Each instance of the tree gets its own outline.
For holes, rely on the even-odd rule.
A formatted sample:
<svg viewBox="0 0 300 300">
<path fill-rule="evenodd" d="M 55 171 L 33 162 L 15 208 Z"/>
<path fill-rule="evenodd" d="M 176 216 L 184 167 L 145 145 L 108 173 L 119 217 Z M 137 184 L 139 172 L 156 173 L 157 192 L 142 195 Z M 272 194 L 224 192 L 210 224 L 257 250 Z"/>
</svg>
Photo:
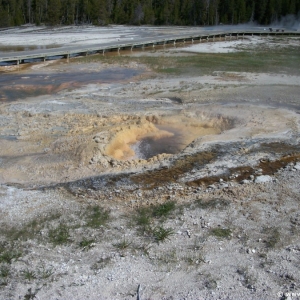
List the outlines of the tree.
<svg viewBox="0 0 300 300">
<path fill-rule="evenodd" d="M 0 8 L 0 27 L 6 27 L 10 26 L 10 22 L 9 7 L 5 5 L 2 2 Z"/>
<path fill-rule="evenodd" d="M 300 0 L 0 0 L 0 27 L 19 25 L 26 23 L 33 23 L 40 24 L 46 22 L 51 25 L 62 24 L 67 24 L 92 23 L 96 25 L 104 25 L 110 22 L 118 24 L 148 24 L 199 25 L 234 24 L 255 21 L 261 24 L 266 24 L 276 21 L 285 16 L 291 14 L 300 16 Z"/>
<path fill-rule="evenodd" d="M 61 24 L 60 23 L 60 19 L 61 13 L 60 15 L 61 9 L 61 4 L 60 0 L 49 0 L 48 5 L 48 24 L 53 25 Z"/>
<path fill-rule="evenodd" d="M 134 14 L 133 23 L 139 25 L 140 25 L 144 18 L 144 14 L 142 4 L 140 3 L 139 2 L 134 10 Z"/>
<path fill-rule="evenodd" d="M 143 3 L 144 21 L 145 24 L 154 24 L 155 20 L 155 16 L 153 8 L 152 0 L 145 0 Z"/>
</svg>

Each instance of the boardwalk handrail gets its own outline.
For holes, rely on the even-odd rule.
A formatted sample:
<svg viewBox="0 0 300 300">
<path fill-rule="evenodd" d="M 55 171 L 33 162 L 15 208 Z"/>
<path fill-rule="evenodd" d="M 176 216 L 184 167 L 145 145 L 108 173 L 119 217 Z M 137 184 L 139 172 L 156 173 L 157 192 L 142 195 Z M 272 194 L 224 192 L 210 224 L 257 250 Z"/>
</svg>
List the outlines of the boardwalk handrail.
<svg viewBox="0 0 300 300">
<path fill-rule="evenodd" d="M 8 63 L 16 61 L 17 64 L 22 63 L 26 63 L 25 59 L 26 60 L 39 59 L 46 59 L 50 57 L 69 57 L 73 55 L 79 55 L 84 53 L 87 55 L 90 53 L 111 51 L 115 50 L 119 51 L 127 48 L 133 49 L 139 47 L 162 44 L 164 45 L 171 42 L 191 40 L 191 41 L 205 39 L 225 37 L 229 37 L 236 36 L 236 38 L 252 35 L 268 36 L 270 35 L 274 36 L 279 35 L 289 35 L 300 36 L 300 32 L 290 31 L 283 32 L 255 31 L 236 31 L 232 32 L 220 32 L 206 33 L 194 35 L 188 35 L 172 36 L 167 38 L 153 39 L 146 39 L 142 41 L 135 43 L 127 43 L 111 45 L 99 45 L 81 49 L 66 48 L 62 50 L 57 51 L 53 51 L 48 48 L 48 52 L 24 54 L 4 57 L 0 57 L 0 62 Z"/>
</svg>

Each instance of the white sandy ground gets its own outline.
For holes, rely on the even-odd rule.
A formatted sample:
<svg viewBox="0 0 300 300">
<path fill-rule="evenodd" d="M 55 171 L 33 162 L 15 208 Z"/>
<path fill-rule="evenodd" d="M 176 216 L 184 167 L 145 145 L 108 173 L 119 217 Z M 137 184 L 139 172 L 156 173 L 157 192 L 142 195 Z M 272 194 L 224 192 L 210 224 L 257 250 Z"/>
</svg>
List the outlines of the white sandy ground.
<svg viewBox="0 0 300 300">
<path fill-rule="evenodd" d="M 265 43 L 265 39 L 253 38 L 249 39 L 245 39 L 244 41 L 240 40 L 234 41 L 235 40 L 229 41 L 231 40 L 219 42 L 204 42 L 200 44 L 194 45 L 187 47 L 183 48 L 182 51 L 197 53 L 229 53 L 236 52 L 238 51 L 237 47 L 242 45 L 245 46 L 250 46 L 256 45 L 260 43 Z"/>
<path fill-rule="evenodd" d="M 278 43 L 274 43 L 274 38 L 270 37 L 253 37 L 245 37 L 244 40 L 240 39 L 235 41 L 233 37 L 231 41 L 227 36 L 228 41 L 206 42 L 204 40 L 200 43 L 195 42 L 195 44 L 187 47 L 181 48 L 180 51 L 190 52 L 195 53 L 231 53 L 233 52 L 254 50 L 257 47 L 267 47 L 270 49 L 278 47 Z M 299 39 L 289 39 L 285 45 L 281 45 L 280 47 L 299 46 Z M 176 51 L 175 49 L 172 51 Z"/>
<path fill-rule="evenodd" d="M 34 27 L 24 28 L 20 30 L 13 29 L 1 31 L 0 34 L 0 46 L 10 46 L 25 45 L 29 46 L 64 45 L 83 45 L 98 44 L 116 41 L 132 41 L 138 36 L 145 36 L 155 34 L 165 34 L 173 31 L 171 27 L 147 27 L 145 26 L 141 27 L 119 26 L 100 27 L 90 26 L 75 26 L 51 28 L 43 27 Z M 196 28 L 189 28 L 189 32 L 195 32 Z M 184 28 L 179 27 L 176 31 L 185 31 Z"/>
<path fill-rule="evenodd" d="M 61 46 L 66 45 L 81 45 L 98 44 L 116 41 L 117 40 L 122 40 L 121 35 L 125 33 L 127 37 L 123 40 L 132 40 L 135 35 L 117 30 L 114 32 L 106 33 L 99 30 L 98 31 L 94 28 L 91 28 L 91 30 L 81 30 L 69 32 L 59 32 L 45 33 L 41 30 L 34 33 L 29 32 L 13 33 L 9 32 L 5 34 L 1 33 L 0 38 L 0 45 L 7 46 L 11 45 L 14 46 L 24 45 L 31 46 L 38 46 L 57 45 Z"/>
<path fill-rule="evenodd" d="M 75 45 L 82 45 L 99 44 L 118 40 L 119 41 L 130 41 L 134 40 L 138 37 L 143 37 L 162 36 L 168 34 L 196 34 L 215 31 L 218 32 L 222 32 L 227 29 L 232 30 L 264 30 L 260 27 L 243 26 L 215 27 L 186 27 L 182 26 L 174 27 L 164 26 L 160 27 L 152 26 L 141 26 L 137 27 L 131 26 L 111 25 L 106 27 L 84 26 L 75 26 L 55 27 L 51 28 L 43 26 L 22 26 L 17 28 L 3 29 L 0 32 L 0 46 L 36 46 L 41 47 L 49 45 L 56 45 L 61 46 L 66 45 L 70 46 Z"/>
</svg>

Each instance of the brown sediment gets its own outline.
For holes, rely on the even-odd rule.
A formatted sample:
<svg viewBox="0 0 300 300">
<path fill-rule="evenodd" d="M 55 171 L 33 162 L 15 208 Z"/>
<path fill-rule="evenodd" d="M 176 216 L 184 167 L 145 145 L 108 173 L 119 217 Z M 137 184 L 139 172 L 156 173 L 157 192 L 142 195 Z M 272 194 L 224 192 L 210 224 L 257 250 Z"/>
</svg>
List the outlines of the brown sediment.
<svg viewBox="0 0 300 300">
<path fill-rule="evenodd" d="M 235 168 L 231 168 L 224 174 L 217 176 L 213 176 L 205 177 L 195 180 L 188 182 L 187 185 L 192 186 L 207 186 L 219 182 L 221 178 L 225 181 L 233 180 L 237 182 L 241 182 L 242 180 L 249 179 L 250 175 L 255 175 L 258 168 L 262 170 L 261 174 L 266 175 L 273 175 L 280 169 L 285 167 L 291 163 L 295 163 L 300 161 L 300 153 L 296 153 L 292 155 L 284 156 L 274 161 L 265 160 L 261 160 L 259 164 L 255 167 L 247 166 L 243 166 Z M 236 175 L 233 178 L 232 175 Z"/>
<path fill-rule="evenodd" d="M 299 161 L 300 161 L 300 153 L 296 153 L 294 154 L 282 157 L 280 159 L 273 161 L 261 160 L 260 165 L 259 163 L 258 168 L 262 169 L 262 173 L 265 175 L 272 175 L 278 171 L 280 169 L 287 166 L 290 163 L 295 163 Z"/>
<path fill-rule="evenodd" d="M 261 143 L 259 149 L 259 151 L 265 151 L 269 153 L 282 153 L 285 155 L 294 154 L 292 153 L 299 152 L 299 150 L 300 150 L 298 145 L 294 145 L 286 144 L 282 142 L 274 142 L 270 143 Z M 255 149 L 254 148 L 252 152 L 254 152 L 257 150 Z"/>
<path fill-rule="evenodd" d="M 251 175 L 257 175 L 257 170 L 261 168 L 261 175 L 273 175 L 280 169 L 285 167 L 291 163 L 295 163 L 300 161 L 300 155 L 299 148 L 296 146 L 279 143 L 266 143 L 261 145 L 258 151 L 269 149 L 273 149 L 273 153 L 282 153 L 280 158 L 272 161 L 263 159 L 255 166 L 241 166 L 233 168 L 229 168 L 225 173 L 217 176 L 208 176 L 187 182 L 187 186 L 208 186 L 217 182 L 221 179 L 225 181 L 233 180 L 237 182 L 249 179 Z M 156 170 L 149 171 L 145 173 L 131 176 L 131 180 L 135 183 L 142 184 L 147 188 L 151 188 L 165 184 L 169 182 L 176 182 L 179 177 L 185 173 L 190 171 L 195 167 L 201 166 L 211 162 L 217 157 L 218 151 L 216 148 L 215 151 L 199 153 L 185 157 L 176 161 L 169 167 L 167 167 Z"/>
<path fill-rule="evenodd" d="M 141 184 L 145 185 L 146 188 L 154 188 L 155 186 L 159 186 L 165 184 L 169 182 L 176 182 L 179 176 L 190 170 L 194 167 L 204 165 L 210 162 L 216 158 L 216 152 L 210 152 L 206 151 L 208 152 L 197 153 L 177 160 L 169 167 L 162 168 L 157 170 L 152 170 L 144 173 L 131 176 L 130 178 L 134 183 Z"/>
<path fill-rule="evenodd" d="M 246 166 L 244 167 L 230 168 L 227 173 L 217 176 L 210 176 L 191 181 L 186 184 L 189 186 L 206 186 L 211 185 L 217 182 L 221 179 L 225 181 L 227 181 L 231 179 L 232 174 L 236 174 L 235 181 L 240 181 L 244 179 L 248 179 L 250 175 L 254 175 L 254 170 L 251 166 Z"/>
</svg>

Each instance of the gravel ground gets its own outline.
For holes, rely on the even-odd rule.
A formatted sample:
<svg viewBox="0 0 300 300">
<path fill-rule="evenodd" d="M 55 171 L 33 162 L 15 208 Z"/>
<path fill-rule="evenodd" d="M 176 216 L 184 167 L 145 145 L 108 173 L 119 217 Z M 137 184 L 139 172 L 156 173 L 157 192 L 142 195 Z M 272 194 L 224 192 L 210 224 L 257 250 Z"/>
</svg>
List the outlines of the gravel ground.
<svg viewBox="0 0 300 300">
<path fill-rule="evenodd" d="M 48 93 L 2 101 L 0 107 L 0 299 L 12 299 L 300 299 L 299 265 L 300 245 L 299 230 L 300 132 L 300 77 L 295 74 L 281 74 L 215 71 L 212 75 L 169 76 L 155 73 L 149 68 L 132 62 L 119 66 L 102 63 L 77 63 L 75 59 L 70 65 L 60 62 L 33 65 L 17 73 L 3 74 L 15 76 L 16 89 L 30 89 L 21 80 L 35 80 L 40 77 L 48 81 Z M 88 84 L 74 80 L 57 89 L 52 82 L 58 74 L 68 76 L 76 71 L 83 77 L 89 72 L 105 72 L 112 69 L 129 76 L 96 80 Z M 174 153 L 162 153 L 149 158 L 144 157 L 148 144 L 142 149 L 142 141 L 149 141 L 177 149 Z"/>
</svg>

